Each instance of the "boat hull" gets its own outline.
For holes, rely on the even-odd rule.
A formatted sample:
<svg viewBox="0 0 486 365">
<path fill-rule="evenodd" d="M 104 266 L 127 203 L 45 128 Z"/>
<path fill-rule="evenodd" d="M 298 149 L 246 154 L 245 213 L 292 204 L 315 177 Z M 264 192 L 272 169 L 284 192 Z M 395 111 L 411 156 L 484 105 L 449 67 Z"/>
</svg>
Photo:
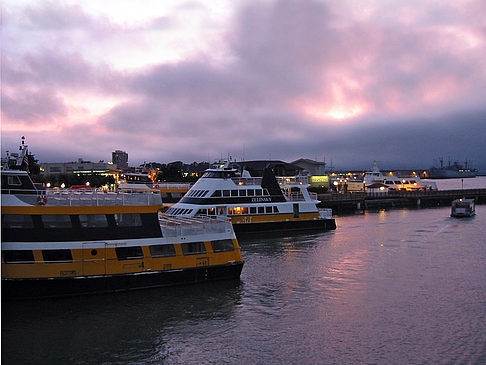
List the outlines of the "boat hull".
<svg viewBox="0 0 486 365">
<path fill-rule="evenodd" d="M 2 279 L 2 300 L 41 298 L 69 296 L 123 291 L 198 283 L 217 280 L 239 280 L 243 265 L 243 261 L 221 265 L 188 268 L 176 270 L 156 271 L 116 275 L 107 275 L 64 278 L 18 279 Z"/>
<path fill-rule="evenodd" d="M 234 223 L 233 228 L 236 234 L 256 233 L 263 232 L 298 231 L 313 230 L 324 231 L 336 229 L 336 224 L 334 218 L 330 218 L 328 219 L 298 220 L 278 221 L 243 223 Z"/>
</svg>

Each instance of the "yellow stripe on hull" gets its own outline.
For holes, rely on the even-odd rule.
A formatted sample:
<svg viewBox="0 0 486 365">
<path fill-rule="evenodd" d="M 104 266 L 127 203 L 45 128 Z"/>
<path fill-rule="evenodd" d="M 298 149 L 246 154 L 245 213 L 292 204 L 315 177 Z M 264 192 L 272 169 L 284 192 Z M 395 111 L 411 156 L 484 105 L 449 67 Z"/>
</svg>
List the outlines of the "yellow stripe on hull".
<svg viewBox="0 0 486 365">
<path fill-rule="evenodd" d="M 319 218 L 319 212 L 311 212 L 309 213 L 300 213 L 296 219 L 292 213 L 286 214 L 273 214 L 251 215 L 234 215 L 229 217 L 232 223 L 255 223 L 270 222 L 293 221 L 301 221 L 317 219 Z"/>
</svg>

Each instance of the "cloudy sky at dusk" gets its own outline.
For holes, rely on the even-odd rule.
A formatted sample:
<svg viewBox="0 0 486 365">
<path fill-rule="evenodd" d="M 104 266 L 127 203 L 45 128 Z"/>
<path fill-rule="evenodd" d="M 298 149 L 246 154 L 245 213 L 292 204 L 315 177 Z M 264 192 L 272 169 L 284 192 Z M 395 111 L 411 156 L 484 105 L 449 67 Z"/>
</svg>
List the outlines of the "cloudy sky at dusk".
<svg viewBox="0 0 486 365">
<path fill-rule="evenodd" d="M 470 161 L 476 166 L 486 170 L 486 2 L 482 0 L 460 0 L 449 2 L 438 0 L 319 0 L 207 0 L 122 1 L 118 0 L 40 1 L 2 0 L 1 77 L 2 151 L 15 149 L 23 134 L 34 155 L 42 162 L 70 161 L 81 157 L 87 160 L 111 160 L 111 152 L 117 149 L 128 151 L 131 166 L 146 161 L 168 162 L 179 160 L 186 162 L 214 160 L 229 154 L 237 159 L 278 159 L 290 162 L 298 158 L 323 159 L 341 168 L 367 168 L 376 160 L 388 168 L 428 168 L 441 157 Z"/>
</svg>

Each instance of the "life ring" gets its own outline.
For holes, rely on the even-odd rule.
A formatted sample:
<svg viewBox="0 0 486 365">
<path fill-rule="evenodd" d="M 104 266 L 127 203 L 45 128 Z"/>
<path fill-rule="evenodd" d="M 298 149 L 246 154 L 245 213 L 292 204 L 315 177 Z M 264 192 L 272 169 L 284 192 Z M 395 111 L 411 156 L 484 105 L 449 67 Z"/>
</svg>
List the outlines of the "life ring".
<svg viewBox="0 0 486 365">
<path fill-rule="evenodd" d="M 47 202 L 47 197 L 45 195 L 41 195 L 37 197 L 37 203 L 40 205 L 45 205 Z"/>
</svg>

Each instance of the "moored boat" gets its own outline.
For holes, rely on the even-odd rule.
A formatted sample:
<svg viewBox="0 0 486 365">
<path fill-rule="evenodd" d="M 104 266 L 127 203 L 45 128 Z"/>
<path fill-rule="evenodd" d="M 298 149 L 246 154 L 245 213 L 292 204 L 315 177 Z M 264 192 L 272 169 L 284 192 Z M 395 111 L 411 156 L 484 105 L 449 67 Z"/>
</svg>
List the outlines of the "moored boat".
<svg viewBox="0 0 486 365">
<path fill-rule="evenodd" d="M 167 211 L 166 215 L 176 217 L 196 217 L 200 216 L 219 217 L 229 217 L 236 233 L 249 233 L 265 231 L 276 231 L 285 232 L 295 230 L 328 230 L 337 228 L 330 209 L 321 210 L 317 208 L 318 201 L 316 195 L 308 191 L 308 177 L 300 176 L 276 178 L 268 167 L 264 171 L 262 177 L 252 177 L 245 169 L 242 174 L 227 161 L 205 171 L 202 177 L 195 183 L 179 202 L 175 204 Z"/>
<path fill-rule="evenodd" d="M 400 177 L 396 176 L 392 173 L 388 174 L 383 174 L 379 169 L 375 160 L 371 171 L 365 172 L 363 180 L 364 184 L 368 185 L 377 184 L 381 184 L 385 185 L 387 189 L 392 190 L 410 191 L 429 190 L 437 190 L 437 186 L 434 182 L 426 181 L 422 181 L 418 176 Z"/>
<path fill-rule="evenodd" d="M 91 191 L 37 190 L 26 171 L 2 170 L 2 299 L 9 299 L 58 296 L 117 291 L 193 283 L 222 279 L 238 279 L 242 270 L 243 260 L 231 223 L 225 219 L 166 217 L 160 215 L 161 201 L 159 193 L 111 193 Z"/>
<path fill-rule="evenodd" d="M 441 158 L 440 163 L 440 167 L 433 167 L 429 169 L 428 174 L 429 179 L 437 179 L 460 178 L 473 178 L 477 176 L 477 169 L 469 168 L 467 160 L 463 167 L 457 160 L 453 163 L 449 162 L 447 166 L 444 165 L 444 162 Z"/>
</svg>

